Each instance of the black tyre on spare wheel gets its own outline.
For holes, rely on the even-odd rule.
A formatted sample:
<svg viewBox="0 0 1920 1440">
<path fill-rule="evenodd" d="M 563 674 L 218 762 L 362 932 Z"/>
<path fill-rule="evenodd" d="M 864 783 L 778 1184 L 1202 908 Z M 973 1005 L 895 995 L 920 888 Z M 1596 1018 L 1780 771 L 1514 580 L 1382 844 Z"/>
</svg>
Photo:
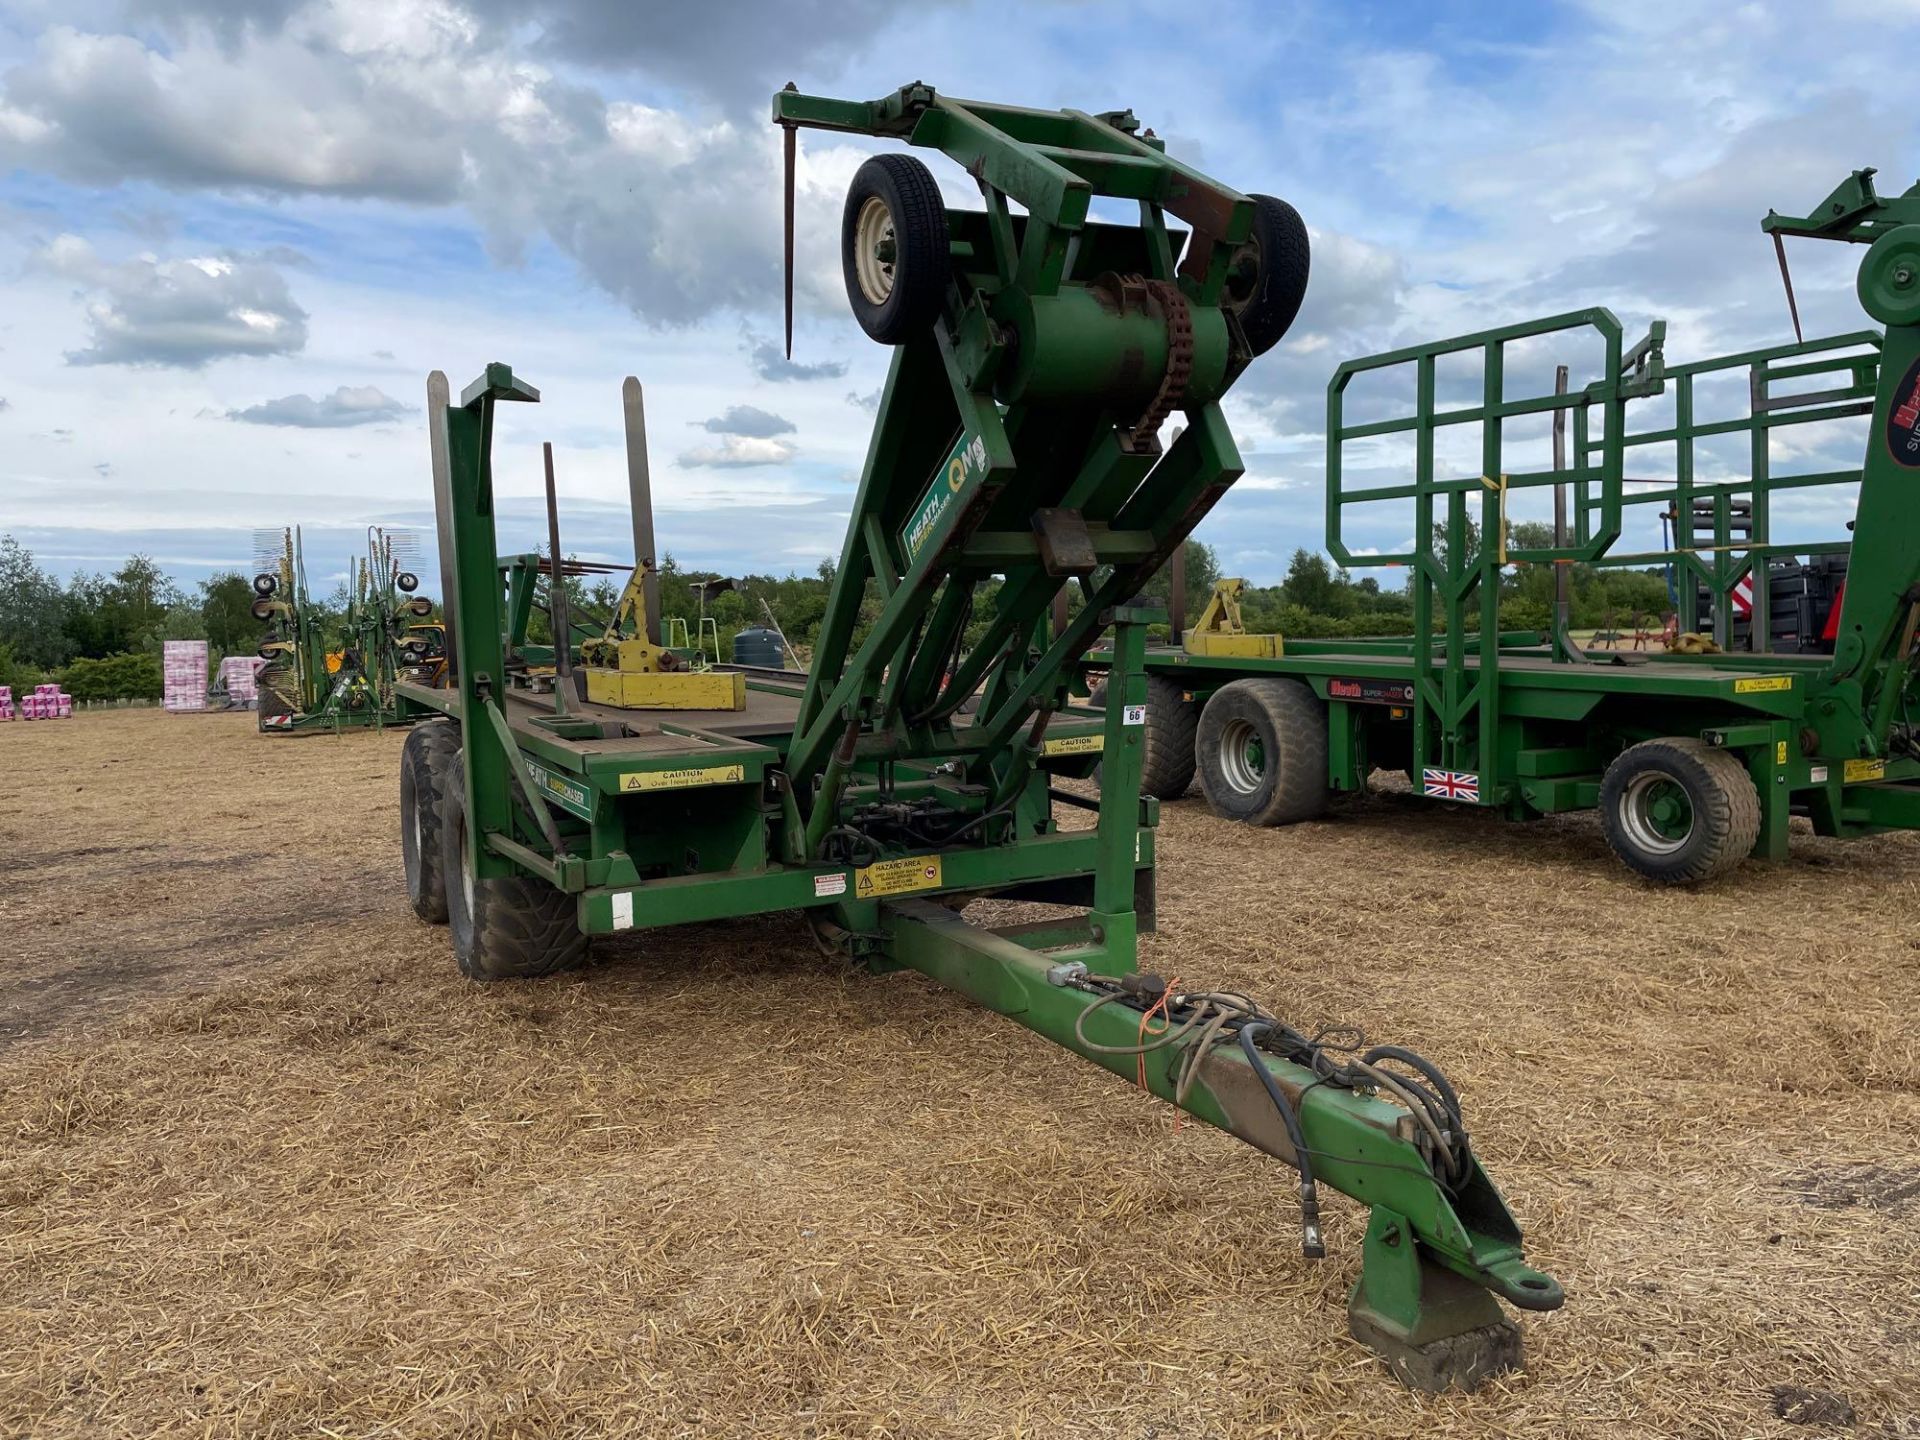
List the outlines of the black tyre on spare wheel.
<svg viewBox="0 0 1920 1440">
<path fill-rule="evenodd" d="M 448 914 L 440 835 L 447 789 L 464 784 L 463 777 L 453 768 L 460 751 L 459 727 L 451 720 L 442 719 L 422 723 L 410 731 L 403 748 L 400 767 L 401 838 L 406 887 L 410 904 L 420 918 L 432 924 L 446 924 Z"/>
<path fill-rule="evenodd" d="M 536 878 L 522 876 L 473 880 L 467 868 L 468 834 L 465 787 L 463 782 L 447 784 L 441 809 L 441 863 L 451 938 L 461 973 L 475 980 L 490 980 L 539 977 L 578 966 L 587 959 L 589 937 L 578 928 L 575 899 Z M 464 757 L 457 751 L 449 772 L 453 777 L 463 774 Z"/>
<path fill-rule="evenodd" d="M 1272 196 L 1252 195 L 1255 211 L 1252 239 L 1234 258 L 1234 268 L 1227 283 L 1228 306 L 1236 313 L 1253 355 L 1261 355 L 1284 337 L 1296 318 L 1307 291 L 1310 274 L 1310 242 L 1304 223 L 1293 206 Z"/>
<path fill-rule="evenodd" d="M 1760 799 L 1752 778 L 1737 756 L 1693 738 L 1668 738 L 1639 743 L 1622 752 L 1604 772 L 1599 799 L 1602 826 L 1610 847 L 1621 861 L 1644 877 L 1667 884 L 1692 884 L 1711 879 L 1738 866 L 1752 851 L 1760 829 Z"/>
<path fill-rule="evenodd" d="M 856 173 L 844 207 L 842 234 L 843 273 L 852 311 L 864 331 L 876 341 L 891 345 L 903 343 L 927 329 L 940 313 L 952 271 L 947 213 L 937 185 L 927 167 L 915 157 L 885 153 L 867 160 Z"/>
<path fill-rule="evenodd" d="M 1195 745 L 1202 788 L 1214 813 L 1244 823 L 1271 826 L 1311 819 L 1325 812 L 1329 799 L 1327 714 L 1325 706 L 1306 684 L 1292 679 L 1252 678 L 1232 682 L 1213 694 L 1201 712 Z"/>
<path fill-rule="evenodd" d="M 1142 754 L 1142 792 L 1164 801 L 1179 798 L 1189 790 L 1195 775 L 1196 706 L 1184 698 L 1182 688 L 1161 676 L 1147 677 L 1147 701 Z M 1090 704 L 1105 709 L 1107 685 L 1101 681 L 1090 692 Z"/>
</svg>

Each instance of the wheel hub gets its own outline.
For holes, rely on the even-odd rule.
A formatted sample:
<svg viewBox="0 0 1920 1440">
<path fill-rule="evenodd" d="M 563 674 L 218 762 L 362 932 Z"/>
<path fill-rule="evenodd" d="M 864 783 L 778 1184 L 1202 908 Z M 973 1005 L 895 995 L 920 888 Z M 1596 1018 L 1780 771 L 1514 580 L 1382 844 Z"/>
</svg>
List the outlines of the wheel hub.
<svg viewBox="0 0 1920 1440">
<path fill-rule="evenodd" d="M 1635 777 L 1626 788 L 1621 801 L 1621 820 L 1624 829 L 1635 845 L 1652 854 L 1671 854 L 1684 846 L 1692 834 L 1694 822 L 1693 809 L 1684 788 L 1669 776 L 1658 773 L 1647 773 Z"/>
<path fill-rule="evenodd" d="M 1225 725 L 1221 739 L 1221 771 L 1228 784 L 1239 794 L 1254 794 L 1262 788 L 1265 776 L 1264 740 L 1259 731 L 1249 722 L 1236 718 Z"/>
<path fill-rule="evenodd" d="M 897 244 L 893 217 L 885 202 L 876 196 L 868 198 L 862 207 L 857 221 L 854 246 L 856 277 L 863 296 L 870 304 L 883 304 L 893 293 Z"/>
</svg>

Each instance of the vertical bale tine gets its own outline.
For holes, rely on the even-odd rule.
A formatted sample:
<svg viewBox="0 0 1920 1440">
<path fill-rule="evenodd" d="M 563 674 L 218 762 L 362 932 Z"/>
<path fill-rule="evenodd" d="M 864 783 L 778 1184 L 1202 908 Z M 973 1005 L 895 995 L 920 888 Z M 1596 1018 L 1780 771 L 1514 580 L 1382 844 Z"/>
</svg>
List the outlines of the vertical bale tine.
<svg viewBox="0 0 1920 1440">
<path fill-rule="evenodd" d="M 1793 325 L 1797 343 L 1805 343 L 1784 246 L 1783 235 L 1776 231 L 1773 235 L 1774 246 Z"/>
<path fill-rule="evenodd" d="M 545 490 L 549 537 L 550 574 L 549 581 L 549 620 L 553 632 L 556 672 L 556 708 L 562 715 L 569 711 L 573 698 L 573 674 L 571 660 L 571 626 L 563 575 L 552 442 L 543 442 Z"/>
<path fill-rule="evenodd" d="M 795 247 L 795 201 L 797 154 L 797 127 L 788 123 L 784 128 L 783 144 L 784 154 L 784 193 L 783 216 L 784 242 L 785 354 L 791 360 L 793 339 Z"/>
</svg>

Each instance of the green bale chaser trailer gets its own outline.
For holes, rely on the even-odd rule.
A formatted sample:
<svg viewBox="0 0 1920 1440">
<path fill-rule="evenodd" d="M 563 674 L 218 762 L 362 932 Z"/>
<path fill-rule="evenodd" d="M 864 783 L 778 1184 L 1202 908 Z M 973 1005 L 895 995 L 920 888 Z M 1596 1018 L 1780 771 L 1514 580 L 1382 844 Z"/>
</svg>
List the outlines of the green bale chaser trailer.
<svg viewBox="0 0 1920 1440">
<path fill-rule="evenodd" d="M 408 736 L 400 782 L 409 897 L 424 920 L 448 923 L 459 969 L 478 980 L 541 975 L 583 960 L 592 935 L 788 910 L 826 947 L 874 970 L 917 969 L 1291 1165 L 1307 1255 L 1323 1254 L 1317 1196 L 1328 1185 L 1373 1208 L 1350 1323 L 1410 1383 L 1469 1384 L 1515 1361 L 1520 1340 L 1495 1297 L 1532 1310 L 1558 1306 L 1560 1286 L 1525 1262 L 1518 1227 L 1469 1146 L 1456 1092 L 1430 1061 L 1344 1030 L 1300 1032 L 1244 995 L 1180 990 L 1137 970 L 1137 936 L 1153 926 L 1156 803 L 1140 794 L 1146 612 L 1129 603 L 1243 469 L 1219 403 L 1238 375 L 1289 328 L 1307 283 L 1307 234 L 1290 206 L 1230 190 L 1176 160 L 1126 112 L 1041 111 L 955 100 L 916 84 L 870 104 L 781 92 L 772 113 L 789 140 L 804 126 L 884 138 L 944 153 L 978 183 L 984 209 L 950 212 L 927 166 L 901 152 L 875 156 L 856 175 L 844 209 L 843 257 L 852 309 L 868 334 L 894 350 L 811 672 L 749 671 L 743 710 L 646 712 L 588 703 L 566 678 L 540 692 L 511 683 L 490 454 L 495 427 L 537 392 L 502 364 L 455 396 L 437 373 L 427 393 L 453 673 L 448 688 L 400 687 L 422 723 Z M 1111 625 L 1116 703 L 1103 714 L 1070 703 L 1077 658 Z M 1035 902 L 1046 918 L 995 926 L 964 919 L 960 906 L 983 896 Z M 962 653 L 975 596 L 992 576 L 1002 579 L 983 640 Z M 636 386 L 627 382 L 630 476 L 645 474 Z M 654 558 L 644 487 L 635 482 L 636 562 Z M 1086 602 L 1062 628 L 1049 622 L 1055 597 L 1072 584 Z M 1133 205 L 1134 224 L 1089 219 L 1097 196 Z M 1106 764 L 1098 798 L 1062 784 Z M 1186 427 L 1163 447 L 1161 423 L 1179 412 Z"/>
<path fill-rule="evenodd" d="M 1920 826 L 1920 215 L 1920 186 L 1887 200 L 1860 171 L 1805 219 L 1769 214 L 1766 231 L 1868 244 L 1856 287 L 1864 309 L 1887 328 L 1668 366 L 1661 324 L 1630 350 L 1609 311 L 1582 311 L 1350 361 L 1338 368 L 1328 389 L 1327 548 L 1342 566 L 1399 565 L 1410 571 L 1414 639 L 1318 640 L 1195 633 L 1147 651 L 1146 788 L 1162 800 L 1184 793 L 1196 775 L 1214 812 L 1249 824 L 1285 824 L 1321 815 L 1335 794 L 1364 791 L 1373 770 L 1404 771 L 1423 795 L 1523 818 L 1597 807 L 1610 846 L 1625 865 L 1655 881 L 1684 884 L 1716 877 L 1750 856 L 1785 858 L 1791 816 L 1806 815 L 1818 834 L 1849 837 Z M 1561 601 L 1552 634 L 1499 632 L 1499 575 L 1510 564 L 1565 566 L 1666 567 L 1689 622 L 1699 594 L 1712 602 L 1716 645 L 1687 635 L 1675 653 L 1582 649 Z M 1779 556 L 1846 554 L 1845 580 L 1827 653 L 1769 653 L 1770 575 Z M 1582 390 L 1509 385 L 1508 351 L 1573 336 L 1604 350 L 1603 374 Z M 1851 536 L 1771 542 L 1774 497 L 1836 486 L 1858 487 Z M 1771 456 L 1824 425 L 1870 416 L 1860 467 L 1779 474 Z M 1398 554 L 1358 554 L 1342 536 L 1351 512 L 1391 501 L 1411 511 L 1413 547 Z M 1571 465 L 1509 472 L 1502 430 L 1551 415 L 1560 462 L 1572 420 Z M 1347 448 L 1388 436 L 1413 438 L 1412 482 L 1382 485 L 1352 479 Z M 1508 503 L 1537 486 L 1559 491 L 1559 521 L 1546 549 L 1511 545 Z M 1349 399 L 1357 383 L 1397 370 L 1411 379 L 1412 413 L 1352 419 Z M 1636 507 L 1654 507 L 1673 527 L 1660 549 L 1629 554 L 1612 549 Z M 1460 359 L 1480 365 L 1478 403 L 1441 404 L 1436 373 Z M 1477 465 L 1454 475 L 1435 456 L 1453 426 L 1479 429 Z M 1730 380 L 1746 391 L 1740 413 L 1709 419 L 1695 405 L 1702 392 Z M 1635 402 L 1671 391 L 1672 423 L 1634 430 Z M 1732 479 L 1700 476 L 1717 441 L 1746 451 Z M 1634 480 L 1634 460 L 1672 453 L 1672 479 Z M 1761 618 L 1744 627 L 1751 649 L 1729 650 L 1739 608 Z"/>
</svg>

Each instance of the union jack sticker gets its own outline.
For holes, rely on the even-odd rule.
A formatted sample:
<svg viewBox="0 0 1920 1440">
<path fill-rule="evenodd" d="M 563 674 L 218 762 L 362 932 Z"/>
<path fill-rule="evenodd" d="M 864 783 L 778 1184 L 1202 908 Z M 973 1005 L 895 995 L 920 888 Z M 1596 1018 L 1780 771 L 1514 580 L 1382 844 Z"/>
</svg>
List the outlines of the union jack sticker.
<svg viewBox="0 0 1920 1440">
<path fill-rule="evenodd" d="M 1427 796 L 1474 804 L 1479 803 L 1479 778 L 1476 773 L 1430 768 L 1423 768 L 1423 790 Z"/>
</svg>

